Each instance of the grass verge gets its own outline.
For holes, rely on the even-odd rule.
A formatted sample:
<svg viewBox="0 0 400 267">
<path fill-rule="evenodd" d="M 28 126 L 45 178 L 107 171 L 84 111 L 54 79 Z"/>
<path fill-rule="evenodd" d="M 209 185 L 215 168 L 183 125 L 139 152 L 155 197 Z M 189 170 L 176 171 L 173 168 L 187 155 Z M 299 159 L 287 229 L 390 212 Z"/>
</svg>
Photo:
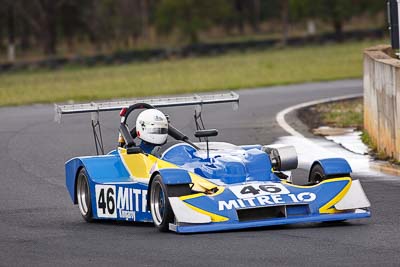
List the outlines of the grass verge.
<svg viewBox="0 0 400 267">
<path fill-rule="evenodd" d="M 234 53 L 213 57 L 178 59 L 158 62 L 138 63 L 116 66 L 101 66 L 90 68 L 75 67 L 71 66 L 57 71 L 30 71 L 4 74 L 0 74 L 0 106 L 39 103 L 61 102 L 70 100 L 77 101 L 89 101 L 103 99 L 185 93 L 247 88 L 316 81 L 321 81 L 361 77 L 362 71 L 362 52 L 364 48 L 384 41 L 369 41 L 320 46 L 316 46 L 296 48 L 274 49 L 241 53 Z"/>
<path fill-rule="evenodd" d="M 324 104 L 317 107 L 318 112 L 322 115 L 322 122 L 324 125 L 343 128 L 355 128 L 359 130 L 363 128 L 363 99 L 353 99 L 355 100 L 342 101 Z"/>
<path fill-rule="evenodd" d="M 299 111 L 299 117 L 311 130 L 323 126 L 328 126 L 334 128 L 354 128 L 357 130 L 362 131 L 361 138 L 362 142 L 370 148 L 369 154 L 375 159 L 387 161 L 392 164 L 400 165 L 400 163 L 392 158 L 388 157 L 385 153 L 378 151 L 377 147 L 367 132 L 363 128 L 363 99 L 359 98 L 357 99 L 347 100 L 321 104 L 313 106 L 300 110 Z M 331 130 L 332 133 L 335 132 Z"/>
<path fill-rule="evenodd" d="M 357 99 L 354 99 L 321 104 L 313 106 L 300 110 L 299 111 L 299 118 L 307 125 L 312 129 L 317 128 L 321 126 L 327 126 L 335 128 L 354 128 L 358 130 L 363 130 L 363 100 L 360 98 Z"/>
</svg>

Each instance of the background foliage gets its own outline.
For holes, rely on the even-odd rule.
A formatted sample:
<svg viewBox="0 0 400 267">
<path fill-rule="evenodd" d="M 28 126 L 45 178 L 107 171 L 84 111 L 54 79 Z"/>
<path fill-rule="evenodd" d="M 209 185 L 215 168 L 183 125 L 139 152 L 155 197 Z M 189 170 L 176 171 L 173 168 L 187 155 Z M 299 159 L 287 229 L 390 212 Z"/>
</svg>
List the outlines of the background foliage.
<svg viewBox="0 0 400 267">
<path fill-rule="evenodd" d="M 364 16 L 368 19 L 384 13 L 386 5 L 385 1 L 378 0 L 219 0 L 50 0 L 0 0 L 0 51 L 4 52 L 12 46 L 17 48 L 17 56 L 25 51 L 36 50 L 40 49 L 44 55 L 54 55 L 62 49 L 64 53 L 78 53 L 83 46 L 89 46 L 94 52 L 112 49 L 123 49 L 156 42 L 160 46 L 164 46 L 165 36 L 177 36 L 178 43 L 196 43 L 202 41 L 201 35 L 208 33 L 226 38 L 233 35 L 256 34 L 267 31 L 263 25 L 270 23 L 269 31 L 274 31 L 277 27 L 281 35 L 283 44 L 287 39 L 290 31 L 290 25 L 302 23 L 307 21 L 324 23 L 334 30 L 339 41 L 346 23 L 356 16 Z"/>
</svg>

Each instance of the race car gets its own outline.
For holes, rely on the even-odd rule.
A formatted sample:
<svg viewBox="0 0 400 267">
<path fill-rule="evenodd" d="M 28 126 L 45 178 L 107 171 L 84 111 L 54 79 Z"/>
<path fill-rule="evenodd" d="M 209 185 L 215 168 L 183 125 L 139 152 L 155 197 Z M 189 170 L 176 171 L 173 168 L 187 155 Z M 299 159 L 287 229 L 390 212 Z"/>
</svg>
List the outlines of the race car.
<svg viewBox="0 0 400 267">
<path fill-rule="evenodd" d="M 169 118 L 155 107 L 161 107 L 223 103 L 238 103 L 240 97 L 234 93 L 220 95 L 187 97 L 112 103 L 56 106 L 58 117 L 62 114 L 88 112 L 97 113 L 103 110 L 115 110 L 121 107 L 118 147 L 106 155 L 99 155 L 73 158 L 65 163 L 66 185 L 73 203 L 78 205 L 82 217 L 89 222 L 96 220 L 114 220 L 152 222 L 161 231 L 174 231 L 178 233 L 193 233 L 219 231 L 277 225 L 311 222 L 343 221 L 371 217 L 370 204 L 359 181 L 351 178 L 351 168 L 345 159 L 338 158 L 322 159 L 313 163 L 309 171 L 308 183 L 304 185 L 292 184 L 290 171 L 299 167 L 295 148 L 291 146 L 273 145 L 236 145 L 224 142 L 209 142 L 210 138 L 218 134 L 217 130 L 200 128 L 193 133 L 201 142 L 195 142 L 172 125 Z M 134 110 L 142 110 L 136 120 L 136 127 L 128 128 L 127 120 Z M 160 154 L 158 148 L 166 145 L 168 137 L 176 140 L 176 144 L 169 147 Z M 96 145 L 100 143 L 95 133 Z M 92 121 L 93 128 L 99 124 Z"/>
</svg>

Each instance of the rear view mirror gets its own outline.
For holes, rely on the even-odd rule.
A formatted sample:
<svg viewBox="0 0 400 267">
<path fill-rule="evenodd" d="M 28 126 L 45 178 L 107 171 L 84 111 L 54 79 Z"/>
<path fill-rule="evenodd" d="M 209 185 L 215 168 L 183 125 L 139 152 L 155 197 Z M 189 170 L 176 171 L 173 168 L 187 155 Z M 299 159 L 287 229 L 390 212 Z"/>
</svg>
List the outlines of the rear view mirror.
<svg viewBox="0 0 400 267">
<path fill-rule="evenodd" d="M 218 134 L 218 130 L 214 129 L 209 129 L 205 130 L 201 130 L 195 131 L 194 136 L 198 138 L 209 137 L 217 136 Z"/>
<path fill-rule="evenodd" d="M 143 150 L 139 147 L 128 147 L 127 150 L 127 154 L 136 154 L 143 153 Z"/>
</svg>

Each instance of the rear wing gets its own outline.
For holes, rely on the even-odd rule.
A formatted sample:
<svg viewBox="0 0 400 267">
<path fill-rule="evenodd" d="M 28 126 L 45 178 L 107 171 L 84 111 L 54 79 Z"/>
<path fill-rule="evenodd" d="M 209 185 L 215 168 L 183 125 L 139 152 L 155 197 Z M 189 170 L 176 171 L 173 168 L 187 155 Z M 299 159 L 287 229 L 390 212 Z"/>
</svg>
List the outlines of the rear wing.
<svg viewBox="0 0 400 267">
<path fill-rule="evenodd" d="M 104 151 L 99 117 L 100 112 L 113 111 L 121 110 L 123 108 L 127 108 L 133 104 L 142 103 L 147 103 L 157 108 L 185 106 L 196 106 L 195 115 L 196 128 L 205 127 L 201 118 L 201 113 L 203 105 L 211 104 L 232 103 L 232 108 L 237 111 L 239 104 L 239 95 L 233 91 L 229 93 L 202 95 L 184 96 L 147 99 L 137 99 L 121 101 L 100 102 L 96 103 L 96 102 L 80 104 L 74 104 L 60 105 L 54 104 L 55 113 L 54 120 L 59 123 L 61 122 L 62 115 L 68 114 L 91 113 L 91 121 L 97 154 L 99 154 L 99 149 L 104 155 Z"/>
<path fill-rule="evenodd" d="M 120 110 L 123 108 L 127 108 L 132 105 L 138 103 L 146 103 L 158 108 L 167 107 L 187 106 L 194 105 L 198 105 L 200 106 L 208 104 L 229 103 L 233 103 L 233 109 L 237 110 L 239 102 L 239 95 L 233 91 L 229 93 L 207 95 L 199 95 L 174 97 L 147 99 L 137 99 L 122 101 L 103 102 L 97 103 L 93 102 L 91 103 L 79 104 L 59 105 L 55 104 L 55 116 L 54 118 L 56 122 L 60 122 L 63 114 L 92 113 L 97 113 L 107 111 L 113 111 Z"/>
</svg>

